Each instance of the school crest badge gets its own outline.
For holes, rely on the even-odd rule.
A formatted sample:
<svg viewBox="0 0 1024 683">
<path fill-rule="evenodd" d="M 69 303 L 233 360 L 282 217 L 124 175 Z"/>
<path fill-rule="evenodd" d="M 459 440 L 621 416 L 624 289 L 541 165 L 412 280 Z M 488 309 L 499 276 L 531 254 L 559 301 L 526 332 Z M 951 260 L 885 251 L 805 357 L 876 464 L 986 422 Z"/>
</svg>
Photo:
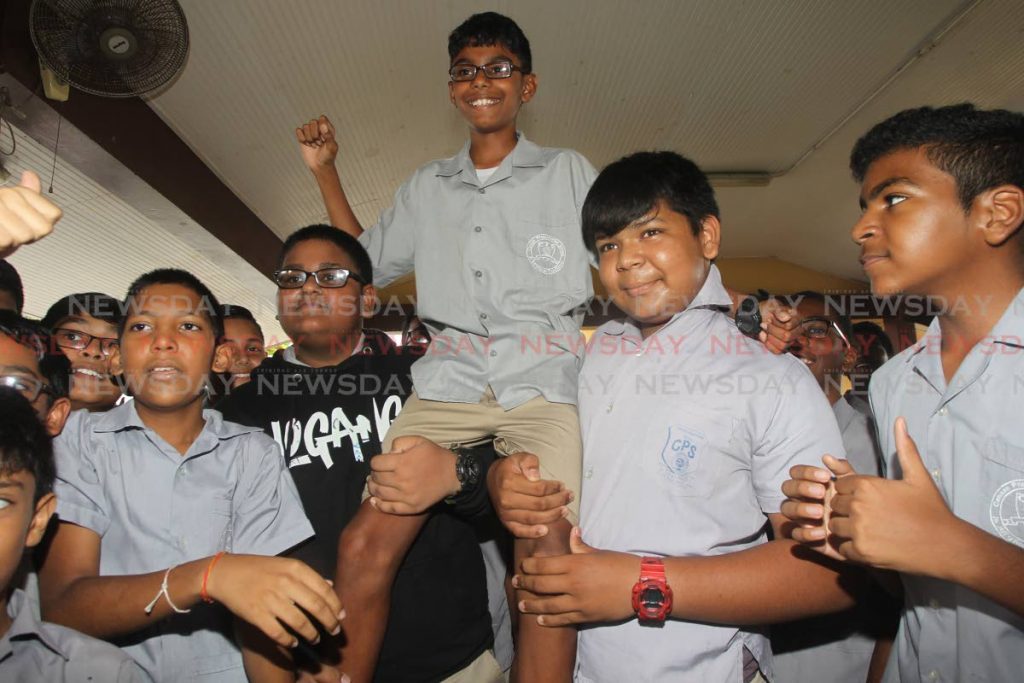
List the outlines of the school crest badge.
<svg viewBox="0 0 1024 683">
<path fill-rule="evenodd" d="M 998 489 L 993 496 L 990 508 L 990 520 L 993 527 L 1001 538 L 1024 549 L 1024 479 L 1017 479 L 1006 482 Z"/>
<path fill-rule="evenodd" d="M 527 245 L 525 255 L 534 270 L 542 274 L 551 275 L 558 273 L 563 269 L 566 259 L 566 247 L 561 240 L 553 236 L 541 233 L 531 237 Z"/>
</svg>

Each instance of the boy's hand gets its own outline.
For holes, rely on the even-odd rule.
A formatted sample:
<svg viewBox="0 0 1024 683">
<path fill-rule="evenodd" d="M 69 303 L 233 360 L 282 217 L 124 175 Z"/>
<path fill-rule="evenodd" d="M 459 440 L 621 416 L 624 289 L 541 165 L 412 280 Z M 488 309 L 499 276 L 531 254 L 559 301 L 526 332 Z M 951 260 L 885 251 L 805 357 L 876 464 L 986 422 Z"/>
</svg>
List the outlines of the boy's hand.
<svg viewBox="0 0 1024 683">
<path fill-rule="evenodd" d="M 580 529 L 575 526 L 570 536 L 571 555 L 527 558 L 523 560 L 520 573 L 513 577 L 513 586 L 544 596 L 539 598 L 520 601 L 520 612 L 539 615 L 537 620 L 540 625 L 553 627 L 589 623 L 619 621 L 633 617 L 632 588 L 639 576 L 640 561 L 636 555 L 594 549 L 582 542 Z"/>
<path fill-rule="evenodd" d="M 539 461 L 536 455 L 519 452 L 498 459 L 489 469 L 487 482 L 492 503 L 500 520 L 515 537 L 528 539 L 544 537 L 548 532 L 547 526 L 569 515 L 567 506 L 573 499 L 573 494 L 561 482 L 540 479 Z"/>
<path fill-rule="evenodd" d="M 948 537 L 950 531 L 962 523 L 950 510 L 924 464 L 913 440 L 909 435 L 904 418 L 897 418 L 895 425 L 897 455 L 902 471 L 902 480 L 891 480 L 867 476 L 844 477 L 836 482 L 836 494 L 831 503 L 832 515 L 828 526 L 834 543 L 843 557 L 875 567 L 916 574 L 933 574 L 945 560 L 942 539 Z"/>
<path fill-rule="evenodd" d="M 775 299 L 768 299 L 759 303 L 762 320 L 761 331 L 758 338 L 772 353 L 779 354 L 785 353 L 790 346 L 799 338 L 801 317 L 795 308 L 789 307 Z"/>
<path fill-rule="evenodd" d="M 832 510 L 831 502 L 834 496 L 836 479 L 857 475 L 848 461 L 825 455 L 822 459 L 828 469 L 804 465 L 793 466 L 790 471 L 791 478 L 783 483 L 782 491 L 788 498 L 781 505 L 780 512 L 794 524 L 791 533 L 793 539 L 816 550 L 833 559 L 840 560 L 845 559 L 838 551 L 834 542 L 827 532 Z"/>
<path fill-rule="evenodd" d="M 18 247 L 38 240 L 49 234 L 62 215 L 62 210 L 41 194 L 41 183 L 39 178 L 33 171 L 24 171 L 18 187 L 0 188 L 0 258 L 5 258 L 13 253 Z"/>
<path fill-rule="evenodd" d="M 426 439 L 416 436 L 403 436 L 394 440 L 392 452 L 375 456 L 370 460 L 371 474 L 367 484 L 371 495 L 370 502 L 376 509 L 389 514 L 408 515 L 420 514 L 438 502 L 459 492 L 461 486 L 455 471 L 456 456 L 451 452 Z"/>
<path fill-rule="evenodd" d="M 324 114 L 317 119 L 313 119 L 296 129 L 296 136 L 301 145 L 302 158 L 310 170 L 315 173 L 321 170 L 333 167 L 339 150 L 335 137 L 335 129 L 329 120 Z"/>
<path fill-rule="evenodd" d="M 285 625 L 313 644 L 320 638 L 307 613 L 335 636 L 341 629 L 340 621 L 345 616 L 341 604 L 330 583 L 301 561 L 287 558 L 227 554 L 221 558 L 208 576 L 207 591 L 211 598 L 221 603 L 234 614 L 259 629 L 269 638 L 285 648 L 298 645 L 294 635 L 286 630 Z"/>
</svg>

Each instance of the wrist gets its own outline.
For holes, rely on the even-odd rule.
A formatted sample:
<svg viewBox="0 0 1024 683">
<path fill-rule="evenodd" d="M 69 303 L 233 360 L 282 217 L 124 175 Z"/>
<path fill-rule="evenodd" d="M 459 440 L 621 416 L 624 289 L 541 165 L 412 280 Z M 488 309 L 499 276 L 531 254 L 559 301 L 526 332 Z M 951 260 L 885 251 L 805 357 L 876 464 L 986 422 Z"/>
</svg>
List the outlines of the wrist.
<svg viewBox="0 0 1024 683">
<path fill-rule="evenodd" d="M 310 169 L 314 176 L 319 180 L 332 180 L 339 177 L 337 169 L 333 161 L 327 164 L 315 163 Z"/>
<path fill-rule="evenodd" d="M 982 547 L 990 535 L 957 517 L 951 515 L 953 523 L 942 526 L 942 530 L 934 535 L 930 546 L 932 550 L 932 561 L 922 569 L 921 573 L 962 585 L 971 585 L 979 574 L 984 574 L 986 569 L 982 560 L 986 555 L 986 548 Z"/>
<path fill-rule="evenodd" d="M 453 466 L 450 471 L 454 477 L 453 484 L 449 498 L 460 495 L 472 493 L 481 484 L 482 472 L 480 461 L 472 451 L 453 447 L 450 452 L 454 458 Z"/>
</svg>

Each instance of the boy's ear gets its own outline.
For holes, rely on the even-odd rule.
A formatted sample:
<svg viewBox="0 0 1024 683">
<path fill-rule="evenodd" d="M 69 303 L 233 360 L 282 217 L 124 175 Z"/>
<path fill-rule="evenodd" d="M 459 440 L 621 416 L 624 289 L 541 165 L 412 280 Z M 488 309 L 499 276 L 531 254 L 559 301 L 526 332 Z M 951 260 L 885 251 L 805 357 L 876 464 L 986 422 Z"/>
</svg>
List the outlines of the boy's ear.
<svg viewBox="0 0 1024 683">
<path fill-rule="evenodd" d="M 225 343 L 221 343 L 216 346 L 211 367 L 212 372 L 217 373 L 223 373 L 228 371 L 233 364 L 235 355 L 235 350 L 232 345 Z"/>
<path fill-rule="evenodd" d="M 844 352 L 842 367 L 841 369 L 843 373 L 848 375 L 852 372 L 858 358 L 858 353 L 854 347 L 847 345 Z"/>
<path fill-rule="evenodd" d="M 538 76 L 533 73 L 523 76 L 522 97 L 522 102 L 525 103 L 531 100 L 536 93 L 538 85 Z"/>
<path fill-rule="evenodd" d="M 718 256 L 720 244 L 720 223 L 717 217 L 711 216 L 707 216 L 702 220 L 699 233 L 697 237 L 700 240 L 703 257 L 709 260 L 713 260 Z"/>
<path fill-rule="evenodd" d="M 47 493 L 37 501 L 26 539 L 26 546 L 30 548 L 37 546 L 42 540 L 50 520 L 55 510 L 56 502 L 56 496 L 52 493 Z"/>
<path fill-rule="evenodd" d="M 1019 231 L 1024 221 L 1024 189 L 1013 185 L 1002 185 L 984 192 L 975 198 L 974 211 L 982 210 L 980 214 L 986 244 L 995 247 L 1002 245 Z"/>
<path fill-rule="evenodd" d="M 371 319 L 376 313 L 378 308 L 379 302 L 376 289 L 373 285 L 365 285 L 362 289 L 360 297 L 361 316 L 365 319 Z"/>
<path fill-rule="evenodd" d="M 44 425 L 48 433 L 51 437 L 55 437 L 59 435 L 63 429 L 71 409 L 70 399 L 63 397 L 54 400 L 47 413 L 44 420 Z"/>
</svg>

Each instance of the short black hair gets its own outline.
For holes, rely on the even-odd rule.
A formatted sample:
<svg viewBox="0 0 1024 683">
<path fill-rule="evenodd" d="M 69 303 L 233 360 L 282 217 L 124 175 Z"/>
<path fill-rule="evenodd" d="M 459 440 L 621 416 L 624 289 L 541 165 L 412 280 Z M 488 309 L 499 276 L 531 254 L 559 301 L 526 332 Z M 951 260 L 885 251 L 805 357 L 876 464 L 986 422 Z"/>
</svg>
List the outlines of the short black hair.
<svg viewBox="0 0 1024 683">
<path fill-rule="evenodd" d="M 4 259 L 0 259 L 0 291 L 6 291 L 12 294 L 14 299 L 17 313 L 22 313 L 24 302 L 24 290 L 22 281 L 19 274 L 12 264 Z"/>
<path fill-rule="evenodd" d="M 32 351 L 38 362 L 40 373 L 50 388 L 48 392 L 52 399 L 68 397 L 71 371 L 70 361 L 53 342 L 49 333 L 41 324 L 27 319 L 10 310 L 0 310 L 0 333 Z"/>
<path fill-rule="evenodd" d="M 695 235 L 699 234 L 702 221 L 709 216 L 719 217 L 719 210 L 714 193 L 706 174 L 693 162 L 673 151 L 634 153 L 609 164 L 597 177 L 590 189 L 582 209 L 582 229 L 584 242 L 589 249 L 596 252 L 596 239 L 613 235 L 650 213 L 663 200 L 672 210 L 686 217 Z"/>
<path fill-rule="evenodd" d="M 532 55 L 529 42 L 520 27 L 510 18 L 495 12 L 485 12 L 472 15 L 452 31 L 448 39 L 448 51 L 451 64 L 460 51 L 467 47 L 480 47 L 496 45 L 502 45 L 517 58 L 523 75 L 532 73 Z"/>
<path fill-rule="evenodd" d="M 854 335 L 862 336 L 868 339 L 867 347 L 859 350 L 862 353 L 866 353 L 871 347 L 878 346 L 885 350 L 888 358 L 895 356 L 894 347 L 889 337 L 880 326 L 875 323 L 868 321 L 862 321 L 853 325 L 852 331 Z"/>
<path fill-rule="evenodd" d="M 184 270 L 169 268 L 150 271 L 137 278 L 130 286 L 123 302 L 123 308 L 124 314 L 119 325 L 119 336 L 123 335 L 125 323 L 128 317 L 132 300 L 138 296 L 144 289 L 154 285 L 179 285 L 192 290 L 200 299 L 200 311 L 210 322 L 213 328 L 215 340 L 219 343 L 223 336 L 223 322 L 221 318 L 221 305 L 211 290 L 194 275 Z"/>
<path fill-rule="evenodd" d="M 837 324 L 849 343 L 853 345 L 852 333 L 853 329 L 850 317 L 846 313 L 843 306 L 833 303 L 832 299 L 819 292 L 810 290 L 804 290 L 785 297 L 791 304 L 796 304 L 805 299 L 816 301 L 822 304 L 826 316 L 834 320 Z"/>
<path fill-rule="evenodd" d="M 294 246 L 302 241 L 319 240 L 330 242 L 337 246 L 351 258 L 355 266 L 355 272 L 367 285 L 372 284 L 373 272 L 372 262 L 366 250 L 358 240 L 340 229 L 327 224 L 314 224 L 302 228 L 294 232 L 285 240 L 280 255 L 279 264 L 283 264 L 284 259 Z"/>
<path fill-rule="evenodd" d="M 12 390 L 4 388 L 0 390 L 0 474 L 7 476 L 24 471 L 31 473 L 35 481 L 34 501 L 38 501 L 43 495 L 52 492 L 56 471 L 52 446 L 52 439 L 30 404 L 23 396 Z"/>
<path fill-rule="evenodd" d="M 223 304 L 220 310 L 222 320 L 235 319 L 245 320 L 253 324 L 256 328 L 261 338 L 264 336 L 262 329 L 256 320 L 252 312 L 248 309 L 239 305 L 229 304 Z"/>
<path fill-rule="evenodd" d="M 1024 188 L 1024 114 L 1003 110 L 982 110 L 969 103 L 940 107 L 926 107 L 904 110 L 876 125 L 857 141 L 851 153 L 850 167 L 856 181 L 862 184 L 870 165 L 883 156 L 901 150 L 924 148 L 931 163 L 955 179 L 961 204 L 965 211 L 969 210 L 975 197 L 985 190 L 1006 184 Z"/>
<path fill-rule="evenodd" d="M 66 319 L 84 314 L 119 327 L 123 316 L 123 307 L 122 302 L 107 294 L 95 292 L 74 293 L 63 297 L 49 307 L 41 322 L 44 327 L 51 331 Z"/>
</svg>

